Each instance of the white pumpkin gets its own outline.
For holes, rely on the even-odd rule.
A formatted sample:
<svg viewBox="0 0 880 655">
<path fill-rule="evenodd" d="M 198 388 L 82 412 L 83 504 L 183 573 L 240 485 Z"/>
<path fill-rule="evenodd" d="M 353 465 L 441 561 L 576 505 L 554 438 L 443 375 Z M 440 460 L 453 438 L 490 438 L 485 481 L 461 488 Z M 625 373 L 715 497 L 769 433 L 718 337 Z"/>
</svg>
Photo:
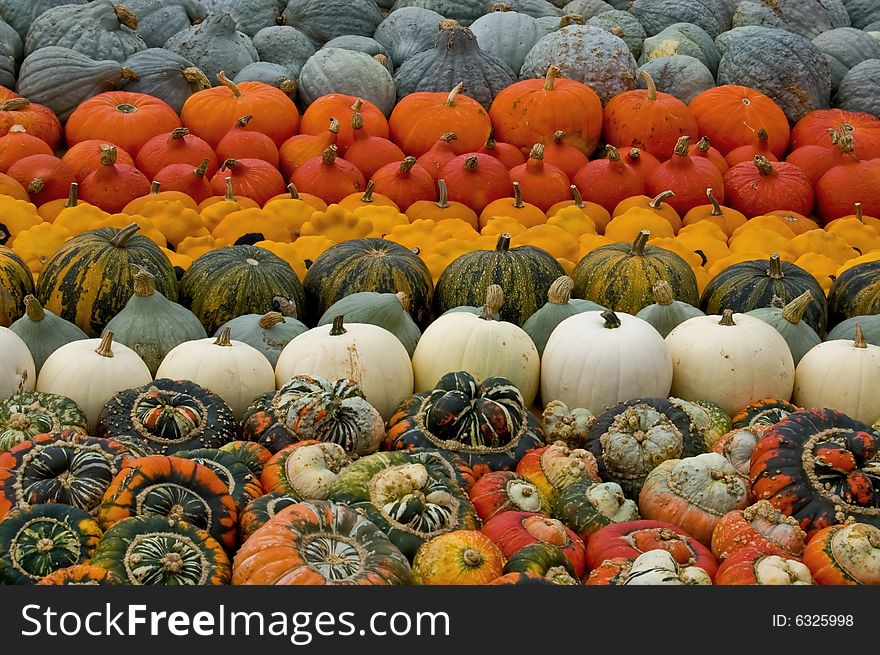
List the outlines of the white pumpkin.
<svg viewBox="0 0 880 655">
<path fill-rule="evenodd" d="M 113 342 L 113 333 L 106 330 L 101 338 L 74 341 L 60 347 L 47 358 L 40 371 L 36 386 L 37 391 L 65 396 L 76 402 L 84 411 L 88 420 L 90 433 L 95 429 L 100 412 L 106 403 L 118 392 L 148 383 L 153 379 L 148 367 L 134 350 L 120 343 Z"/>
<path fill-rule="evenodd" d="M 570 407 L 584 408 L 597 415 L 619 402 L 646 397 L 668 397 L 672 380 L 672 362 L 663 338 L 648 322 L 629 314 L 605 310 L 580 313 L 563 320 L 551 334 L 544 351 L 541 369 L 541 393 L 544 404 L 559 399 Z"/>
<path fill-rule="evenodd" d="M 660 549 L 645 551 L 633 561 L 623 583 L 624 586 L 680 585 L 712 585 L 711 578 L 705 570 L 694 566 L 682 568 L 668 551 Z"/>
<path fill-rule="evenodd" d="M 672 357 L 673 367 L 672 395 L 685 400 L 708 400 L 720 406 L 731 416 L 753 402 L 768 397 L 790 399 L 794 384 L 794 361 L 787 343 L 777 330 L 758 318 L 725 310 L 723 316 L 714 315 L 694 317 L 677 326 L 665 339 Z"/>
<path fill-rule="evenodd" d="M 519 389 L 527 406 L 531 406 L 537 396 L 540 374 L 540 356 L 531 338 L 523 329 L 512 323 L 495 319 L 503 303 L 503 292 L 498 285 L 490 285 L 487 290 L 485 306 L 479 314 L 463 311 L 452 311 L 441 316 L 426 329 L 417 345 L 413 358 L 416 393 L 433 389 L 442 376 L 453 371 L 467 371 L 478 381 L 497 376 L 506 378 Z"/>
<path fill-rule="evenodd" d="M 880 418 L 880 347 L 866 343 L 860 326 L 856 326 L 856 340 L 833 340 L 822 343 L 809 350 L 797 366 L 795 377 L 794 402 L 799 406 L 807 408 L 828 408 L 835 409 L 857 420 L 870 424 Z"/>
<path fill-rule="evenodd" d="M 25 342 L 9 328 L 0 327 L 0 402 L 20 391 L 33 391 L 36 381 L 35 364 L 32 356 Z"/>
<path fill-rule="evenodd" d="M 288 343 L 279 356 L 275 369 L 275 382 L 278 388 L 296 375 L 303 374 L 317 376 L 330 380 L 349 378 L 359 385 L 367 400 L 387 421 L 400 403 L 413 394 L 413 369 L 408 353 L 398 338 L 388 330 L 372 324 L 343 323 L 342 317 L 337 317 L 332 324 L 317 327 L 297 336 Z"/>
<path fill-rule="evenodd" d="M 230 331 L 227 327 L 216 339 L 212 337 L 183 342 L 168 352 L 157 369 L 157 378 L 183 379 L 192 381 L 219 395 L 231 408 L 236 420 L 240 420 L 249 404 L 259 395 L 275 389 L 274 371 L 270 362 L 259 350 L 243 342 L 230 340 Z"/>
</svg>

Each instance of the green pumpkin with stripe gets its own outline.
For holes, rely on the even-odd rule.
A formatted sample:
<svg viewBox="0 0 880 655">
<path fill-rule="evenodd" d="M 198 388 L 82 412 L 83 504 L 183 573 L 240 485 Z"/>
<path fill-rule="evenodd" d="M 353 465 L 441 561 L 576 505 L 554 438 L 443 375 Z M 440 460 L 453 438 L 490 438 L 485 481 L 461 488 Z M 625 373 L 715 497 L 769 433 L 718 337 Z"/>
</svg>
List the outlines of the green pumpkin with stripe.
<svg viewBox="0 0 880 655">
<path fill-rule="evenodd" d="M 264 525 L 279 512 L 289 506 L 301 502 L 302 498 L 295 494 L 275 491 L 268 493 L 253 500 L 244 508 L 239 517 L 240 542 L 244 543 L 254 532 Z"/>
<path fill-rule="evenodd" d="M 376 238 L 363 238 L 346 241 L 332 246 L 319 255 L 309 268 L 304 281 L 308 304 L 307 323 L 314 326 L 333 304 L 345 297 L 358 292 L 392 293 L 405 293 L 408 299 L 408 311 L 417 325 L 424 330 L 430 319 L 431 300 L 434 289 L 432 274 L 422 260 L 412 251 L 394 242 Z"/>
<path fill-rule="evenodd" d="M 829 324 L 835 325 L 854 316 L 880 314 L 880 260 L 859 264 L 848 269 L 836 278 L 828 294 Z"/>
<path fill-rule="evenodd" d="M 42 434 L 55 433 L 66 430 L 86 435 L 88 431 L 88 421 L 82 409 L 72 400 L 66 397 L 54 394 L 32 391 L 24 391 L 13 395 L 0 403 L 0 453 L 7 451 L 21 443 Z"/>
<path fill-rule="evenodd" d="M 140 267 L 146 268 L 155 278 L 155 288 L 169 300 L 176 301 L 178 297 L 177 279 L 170 261 L 153 241 L 137 233 L 140 226 L 133 224 L 124 228 L 103 228 L 87 231 L 67 241 L 47 260 L 39 277 L 35 295 L 44 308 L 75 324 L 90 337 L 98 337 L 112 318 L 125 307 L 135 290 L 135 276 Z"/>
<path fill-rule="evenodd" d="M 30 269 L 17 254 L 9 248 L 0 245 L 0 326 L 7 327 L 24 314 L 24 298 L 35 293 L 34 281 Z"/>
<path fill-rule="evenodd" d="M 631 243 L 617 243 L 601 247 L 587 254 L 579 261 L 572 274 L 575 283 L 574 295 L 597 303 L 614 311 L 635 315 L 642 309 L 654 303 L 653 288 L 658 281 L 665 280 L 671 286 L 675 299 L 696 306 L 700 300 L 696 277 L 687 262 L 674 252 L 648 245 L 650 231 L 642 230 Z"/>
<path fill-rule="evenodd" d="M 527 245 L 510 248 L 511 234 L 501 233 L 494 250 L 478 250 L 463 254 L 450 263 L 438 279 L 434 300 L 434 311 L 438 316 L 451 309 L 464 306 L 482 307 L 485 301 L 487 288 L 494 284 L 504 289 L 505 301 L 500 313 L 500 319 L 520 326 L 545 304 L 551 284 L 566 273 L 553 256 L 539 248 Z"/>
<path fill-rule="evenodd" d="M 230 495 L 233 499 L 239 512 L 249 503 L 262 495 L 263 491 L 259 480 L 242 460 L 234 454 L 217 449 L 204 448 L 186 451 L 178 451 L 174 456 L 192 460 L 209 468 L 226 484 Z"/>
<path fill-rule="evenodd" d="M 586 542 L 590 536 L 604 526 L 614 523 L 637 520 L 640 516 L 636 502 L 625 497 L 621 486 L 613 482 L 601 482 L 597 483 L 587 479 L 582 479 L 561 492 L 553 505 L 553 515 L 575 532 Z"/>
<path fill-rule="evenodd" d="M 511 555 L 506 562 L 503 570 L 504 574 L 515 573 L 532 573 L 545 578 L 552 570 L 557 569 L 557 574 L 562 571 L 574 579 L 575 573 L 573 568 L 563 552 L 559 547 L 545 542 L 540 542 L 531 544 L 520 549 Z"/>
</svg>

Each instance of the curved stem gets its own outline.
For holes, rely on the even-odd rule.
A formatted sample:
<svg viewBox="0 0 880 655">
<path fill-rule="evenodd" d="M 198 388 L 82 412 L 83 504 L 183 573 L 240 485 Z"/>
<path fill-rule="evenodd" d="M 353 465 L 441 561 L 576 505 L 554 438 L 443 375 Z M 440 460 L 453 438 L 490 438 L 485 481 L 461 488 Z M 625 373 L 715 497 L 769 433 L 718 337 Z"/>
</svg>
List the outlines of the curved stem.
<svg viewBox="0 0 880 655">
<path fill-rule="evenodd" d="M 441 209 L 446 209 L 449 207 L 448 200 L 448 191 L 445 179 L 440 179 L 437 181 L 438 191 L 438 199 L 436 203 L 436 206 Z"/>
<path fill-rule="evenodd" d="M 604 327 L 608 329 L 615 329 L 621 327 L 621 322 L 618 316 L 611 310 L 609 309 L 602 312 L 601 316 L 604 320 Z"/>
<path fill-rule="evenodd" d="M 559 76 L 560 70 L 557 66 L 551 65 L 548 69 L 545 77 L 544 90 L 549 91 L 554 90 L 556 78 Z"/>
<path fill-rule="evenodd" d="M 807 309 L 810 305 L 813 299 L 812 293 L 808 290 L 791 301 L 783 308 L 782 315 L 785 320 L 793 324 L 798 324 L 802 319 Z"/>
<path fill-rule="evenodd" d="M 45 317 L 45 313 L 44 309 L 35 296 L 28 294 L 24 299 L 25 311 L 28 319 L 34 322 L 42 321 Z"/>
<path fill-rule="evenodd" d="M 647 97 L 648 101 L 653 102 L 657 102 L 657 90 L 655 82 L 651 76 L 647 71 L 643 70 L 639 71 L 639 75 L 645 82 L 647 86 Z"/>
<path fill-rule="evenodd" d="M 100 356 L 110 358 L 115 357 L 112 349 L 113 331 L 105 331 L 98 346 L 95 351 Z"/>
<path fill-rule="evenodd" d="M 284 322 L 284 317 L 280 312 L 272 311 L 261 316 L 258 322 L 261 329 L 267 330 L 280 323 Z"/>
<path fill-rule="evenodd" d="M 645 247 L 650 236 L 650 230 L 642 230 L 636 235 L 630 251 L 630 255 L 639 256 L 644 256 L 645 252 Z"/>
<path fill-rule="evenodd" d="M 571 297 L 571 293 L 574 287 L 574 282 L 572 278 L 566 275 L 558 277 L 551 285 L 547 295 L 549 303 L 562 305 L 569 304 Z"/>
<path fill-rule="evenodd" d="M 136 223 L 132 223 L 127 226 L 120 229 L 110 242 L 115 247 L 124 247 L 130 238 L 142 228 Z"/>
<path fill-rule="evenodd" d="M 713 207 L 711 214 L 713 216 L 722 216 L 723 212 L 721 207 L 718 201 L 715 196 L 712 187 L 706 189 L 706 194 L 709 200 Z"/>
<path fill-rule="evenodd" d="M 667 190 L 660 193 L 652 199 L 649 203 L 649 207 L 656 210 L 660 209 L 663 202 L 669 198 L 674 197 L 675 193 L 671 190 Z"/>
<path fill-rule="evenodd" d="M 447 108 L 451 108 L 455 106 L 455 102 L 459 94 L 463 88 L 463 82 L 460 82 L 454 86 L 449 93 L 446 100 L 445 105 Z"/>
<path fill-rule="evenodd" d="M 674 301 L 674 293 L 672 288 L 668 281 L 664 280 L 658 280 L 652 287 L 652 293 L 655 303 L 666 306 L 671 305 Z"/>
<path fill-rule="evenodd" d="M 222 85 L 228 88 L 236 98 L 241 98 L 241 92 L 238 86 L 228 78 L 225 75 L 224 71 L 219 71 L 216 76 L 217 81 Z"/>
</svg>

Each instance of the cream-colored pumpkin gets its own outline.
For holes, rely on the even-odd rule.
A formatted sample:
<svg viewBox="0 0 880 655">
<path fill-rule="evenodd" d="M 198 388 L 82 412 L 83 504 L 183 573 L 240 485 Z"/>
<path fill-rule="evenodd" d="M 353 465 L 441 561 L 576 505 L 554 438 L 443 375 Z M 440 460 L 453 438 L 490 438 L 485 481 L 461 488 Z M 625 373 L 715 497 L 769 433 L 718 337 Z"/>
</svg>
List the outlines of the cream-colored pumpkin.
<svg viewBox="0 0 880 655">
<path fill-rule="evenodd" d="M 705 570 L 695 566 L 690 566 L 682 568 L 668 551 L 660 549 L 645 551 L 633 561 L 623 583 L 625 586 L 680 585 L 712 585 L 711 578 Z"/>
<path fill-rule="evenodd" d="M 296 375 L 304 374 L 322 377 L 329 380 L 348 378 L 358 384 L 368 402 L 379 411 L 386 422 L 399 404 L 413 394 L 413 369 L 408 353 L 397 337 L 386 329 L 371 324 L 349 323 L 344 324 L 341 315 L 330 325 L 319 326 L 297 336 L 288 343 L 279 356 L 275 369 L 275 381 L 278 388 Z"/>
<path fill-rule="evenodd" d="M 413 365 L 416 393 L 433 389 L 442 376 L 453 371 L 467 371 L 477 380 L 498 376 L 506 378 L 519 389 L 527 406 L 531 406 L 537 396 L 540 374 L 540 357 L 533 341 L 523 329 L 512 323 L 495 319 L 503 303 L 503 292 L 499 286 L 491 284 L 486 293 L 486 304 L 480 314 L 468 312 L 449 312 L 435 320 L 424 332 L 413 355 Z"/>
<path fill-rule="evenodd" d="M 78 340 L 64 345 L 51 354 L 42 366 L 36 385 L 36 391 L 56 394 L 70 398 L 83 409 L 88 419 L 90 434 L 95 429 L 99 415 L 105 404 L 118 392 L 148 383 L 153 379 L 148 367 L 134 350 L 122 344 L 113 342 L 113 333 L 106 330 L 101 339 Z"/>
<path fill-rule="evenodd" d="M 722 407 L 728 415 L 732 415 L 753 402 L 767 397 L 790 399 L 794 383 L 794 362 L 787 343 L 777 330 L 758 318 L 725 310 L 723 316 L 714 315 L 694 317 L 677 326 L 665 339 L 672 357 L 673 367 L 672 395 L 685 400 L 708 400 Z"/>
<path fill-rule="evenodd" d="M 769 555 L 759 559 L 755 566 L 755 580 L 758 585 L 814 585 L 810 569 L 798 560 L 783 558 L 777 555 Z"/>
<path fill-rule="evenodd" d="M 880 346 L 868 344 L 865 340 L 860 326 L 856 326 L 856 340 L 833 340 L 819 344 L 806 353 L 798 365 L 795 376 L 794 401 L 798 406 L 809 408 L 831 408 L 870 425 L 880 418 Z"/>
<path fill-rule="evenodd" d="M 544 351 L 541 369 L 541 395 L 545 405 L 554 400 L 561 400 L 570 407 L 584 408 L 597 415 L 619 402 L 646 397 L 668 397 L 672 378 L 672 361 L 662 337 L 648 322 L 629 314 L 606 311 L 585 312 L 569 317 L 560 323 L 550 336 Z"/>
<path fill-rule="evenodd" d="M 20 337 L 7 327 L 0 327 L 0 402 L 20 391 L 33 391 L 36 381 L 35 364 L 32 356 L 26 344 Z"/>
<path fill-rule="evenodd" d="M 232 409 L 236 420 L 240 420 L 246 408 L 257 396 L 275 389 L 275 380 L 272 365 L 260 351 L 246 343 L 229 339 L 231 331 L 227 328 L 216 338 L 212 337 L 184 342 L 170 350 L 157 368 L 157 378 L 185 379 L 196 383 L 219 395 Z"/>
</svg>

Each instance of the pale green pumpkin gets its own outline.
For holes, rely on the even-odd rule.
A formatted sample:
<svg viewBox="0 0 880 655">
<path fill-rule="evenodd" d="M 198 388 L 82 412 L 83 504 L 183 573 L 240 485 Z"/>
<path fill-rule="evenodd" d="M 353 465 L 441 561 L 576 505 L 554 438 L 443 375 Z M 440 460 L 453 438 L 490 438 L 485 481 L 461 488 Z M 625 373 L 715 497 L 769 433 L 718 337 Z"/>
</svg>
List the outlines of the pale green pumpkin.
<svg viewBox="0 0 880 655">
<path fill-rule="evenodd" d="M 10 329 L 24 341 L 31 353 L 38 373 L 46 359 L 56 350 L 67 343 L 89 337 L 78 327 L 72 323 L 43 308 L 33 295 L 27 295 L 24 300 L 26 314 L 11 324 Z"/>
<path fill-rule="evenodd" d="M 776 306 L 760 308 L 746 312 L 746 314 L 754 316 L 775 328 L 784 338 L 791 351 L 795 366 L 810 349 L 819 344 L 822 340 L 809 324 L 802 319 L 813 298 L 812 293 L 808 290 L 782 307 L 781 300 Z"/>
<path fill-rule="evenodd" d="M 660 280 L 652 286 L 652 293 L 655 302 L 639 310 L 636 316 L 648 322 L 665 338 L 676 326 L 692 317 L 705 315 L 700 309 L 688 303 L 676 300 L 671 285 L 665 280 Z"/>
<path fill-rule="evenodd" d="M 542 354 L 551 333 L 564 319 L 579 313 L 589 311 L 603 311 L 607 308 L 588 300 L 572 299 L 571 295 L 574 285 L 573 279 L 567 276 L 560 276 L 551 285 L 547 294 L 547 303 L 530 316 L 523 325 L 523 329 L 527 332 L 534 342 L 539 354 Z"/>
<path fill-rule="evenodd" d="M 379 326 L 389 331 L 399 339 L 411 358 L 422 333 L 408 312 L 409 298 L 405 292 L 392 293 L 358 292 L 344 297 L 332 304 L 319 320 L 318 325 L 332 324 L 335 317 L 343 315 L 348 323 L 366 323 Z"/>
<path fill-rule="evenodd" d="M 827 335 L 826 341 L 841 339 L 846 340 L 855 340 L 855 325 L 861 325 L 864 338 L 870 344 L 880 346 L 880 314 L 874 314 L 872 315 L 860 315 L 849 318 L 837 324 Z"/>
<path fill-rule="evenodd" d="M 229 327 L 231 338 L 245 343 L 262 352 L 274 367 L 282 350 L 295 337 L 307 331 L 308 327 L 294 316 L 286 316 L 275 310 L 262 315 L 256 314 L 247 314 L 231 319 L 218 328 L 214 336 L 219 337 L 225 329 Z"/>
</svg>

